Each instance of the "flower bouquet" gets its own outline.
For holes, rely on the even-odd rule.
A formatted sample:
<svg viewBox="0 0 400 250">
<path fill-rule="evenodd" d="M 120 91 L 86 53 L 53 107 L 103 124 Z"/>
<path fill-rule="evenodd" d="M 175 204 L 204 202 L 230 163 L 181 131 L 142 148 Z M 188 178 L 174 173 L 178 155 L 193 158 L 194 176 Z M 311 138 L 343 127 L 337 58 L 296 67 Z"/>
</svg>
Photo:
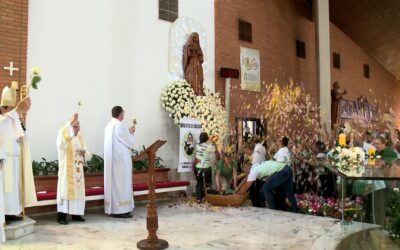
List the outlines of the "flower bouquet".
<svg viewBox="0 0 400 250">
<path fill-rule="evenodd" d="M 366 157 L 365 153 L 362 148 L 358 147 L 347 148 L 341 146 L 337 146 L 331 150 L 328 154 L 332 162 L 332 166 L 336 168 L 341 172 L 345 173 L 352 176 L 360 176 L 365 172 L 363 164 Z"/>
<path fill-rule="evenodd" d="M 131 120 L 132 122 L 133 127 L 135 128 L 137 124 L 137 119 L 134 115 Z"/>
</svg>

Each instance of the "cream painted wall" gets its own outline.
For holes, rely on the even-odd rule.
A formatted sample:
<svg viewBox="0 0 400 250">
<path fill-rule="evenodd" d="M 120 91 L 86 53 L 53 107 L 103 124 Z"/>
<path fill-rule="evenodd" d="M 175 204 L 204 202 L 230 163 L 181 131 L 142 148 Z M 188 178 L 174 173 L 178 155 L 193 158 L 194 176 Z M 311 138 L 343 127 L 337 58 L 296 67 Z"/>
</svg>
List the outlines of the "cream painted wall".
<svg viewBox="0 0 400 250">
<path fill-rule="evenodd" d="M 160 107 L 160 96 L 162 91 L 172 79 L 168 71 L 168 62 L 169 30 L 171 23 L 158 19 L 158 0 L 152 0 L 31 0 L 29 9 L 28 58 L 28 69 L 35 65 L 40 66 L 43 79 L 38 91 L 32 92 L 33 107 L 29 115 L 30 142 L 33 156 L 36 161 L 42 157 L 52 160 L 57 158 L 55 143 L 58 130 L 76 110 L 78 101 L 82 100 L 86 103 L 80 112 L 82 132 L 91 151 L 99 155 L 103 155 L 104 128 L 111 116 L 110 111 L 114 105 L 122 105 L 126 111 L 125 121 L 126 125 L 134 114 L 138 120 L 136 139 L 138 148 L 160 138 L 168 141 L 167 145 L 160 151 L 160 155 L 170 167 L 176 168 L 178 156 L 178 127 L 169 120 L 166 112 Z M 215 56 L 214 47 L 214 0 L 179 0 L 179 15 L 197 19 L 206 31 L 207 41 L 207 71 L 205 77 L 206 86 L 214 90 L 215 77 L 214 66 Z"/>
</svg>

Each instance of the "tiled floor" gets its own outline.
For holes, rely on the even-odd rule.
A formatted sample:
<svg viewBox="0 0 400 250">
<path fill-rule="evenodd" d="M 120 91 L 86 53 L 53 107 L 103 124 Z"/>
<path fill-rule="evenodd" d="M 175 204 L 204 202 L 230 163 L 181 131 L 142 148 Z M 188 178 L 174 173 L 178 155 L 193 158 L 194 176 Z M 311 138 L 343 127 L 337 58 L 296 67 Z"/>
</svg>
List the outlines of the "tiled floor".
<svg viewBox="0 0 400 250">
<path fill-rule="evenodd" d="M 308 249 L 333 249 L 344 238 L 363 229 L 368 229 L 372 225 L 355 223 L 349 226 L 340 226 L 335 224 L 333 219 L 303 215 L 249 207 L 239 208 L 228 208 L 189 206 L 184 203 L 164 202 L 158 207 L 159 221 L 158 237 L 168 241 L 170 245 L 169 249 Z M 92 249 L 96 250 L 105 249 L 109 250 L 120 249 L 136 249 L 136 243 L 147 237 L 146 224 L 146 208 L 143 204 L 134 209 L 134 215 L 132 219 L 117 219 L 104 215 L 101 210 L 88 211 L 85 217 L 88 220 L 84 223 L 72 223 L 66 226 L 58 225 L 55 221 L 55 215 L 37 218 L 36 233 L 14 241 L 9 241 L 0 247 L 2 249 L 18 249 L 22 250 L 35 249 L 39 250 L 56 249 Z"/>
</svg>

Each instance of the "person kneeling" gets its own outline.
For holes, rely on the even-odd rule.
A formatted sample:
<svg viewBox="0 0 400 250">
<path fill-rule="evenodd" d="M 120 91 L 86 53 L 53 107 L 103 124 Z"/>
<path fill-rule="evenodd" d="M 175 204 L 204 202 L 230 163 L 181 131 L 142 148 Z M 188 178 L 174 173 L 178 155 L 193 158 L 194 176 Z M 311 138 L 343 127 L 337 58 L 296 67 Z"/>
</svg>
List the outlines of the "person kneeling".
<svg viewBox="0 0 400 250">
<path fill-rule="evenodd" d="M 84 172 L 83 167 L 92 156 L 87 150 L 83 137 L 79 134 L 80 126 L 78 119 L 78 114 L 74 114 L 70 122 L 60 129 L 57 140 L 58 155 L 59 163 L 57 195 L 57 209 L 58 213 L 57 222 L 63 225 L 68 225 L 67 216 L 68 214 L 72 215 L 72 220 L 82 222 L 86 221 L 83 217 L 85 208 L 85 189 Z"/>
<path fill-rule="evenodd" d="M 242 182 L 235 194 L 245 194 L 252 185 L 254 181 L 259 180 L 265 180 L 265 181 L 261 189 L 261 193 L 260 197 L 262 206 L 267 201 L 270 209 L 276 209 L 276 208 L 272 191 L 279 187 L 282 187 L 287 198 L 290 204 L 291 209 L 294 213 L 298 211 L 297 203 L 294 195 L 293 182 L 292 184 L 293 174 L 291 168 L 285 163 L 269 160 L 271 161 L 265 161 L 258 165 L 252 167 L 249 174 L 246 182 Z"/>
</svg>

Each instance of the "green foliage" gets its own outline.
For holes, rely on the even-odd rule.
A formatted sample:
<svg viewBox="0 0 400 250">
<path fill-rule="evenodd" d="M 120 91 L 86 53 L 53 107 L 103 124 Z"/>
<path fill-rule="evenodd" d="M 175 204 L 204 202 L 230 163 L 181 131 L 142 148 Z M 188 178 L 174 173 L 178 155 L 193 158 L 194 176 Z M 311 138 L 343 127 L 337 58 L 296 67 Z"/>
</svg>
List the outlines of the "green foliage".
<svg viewBox="0 0 400 250">
<path fill-rule="evenodd" d="M 395 191 L 390 192 L 390 196 L 389 203 L 387 209 L 389 213 L 390 219 L 390 220 L 389 224 L 387 228 L 391 237 L 396 238 L 400 238 L 400 193 L 397 188 Z"/>
<path fill-rule="evenodd" d="M 104 161 L 102 157 L 95 154 L 93 154 L 91 160 L 87 162 L 87 166 L 84 168 L 84 172 L 87 173 L 103 173 L 104 171 Z"/>
<path fill-rule="evenodd" d="M 134 161 L 133 162 L 133 169 L 136 170 L 143 170 L 148 169 L 149 165 L 148 159 L 142 159 L 144 160 Z M 161 169 L 165 167 L 162 163 L 163 161 L 163 159 L 157 156 L 155 158 L 155 168 L 157 169 Z M 134 157 L 138 155 L 146 149 L 144 145 L 143 148 L 140 152 L 136 150 L 132 150 L 132 157 Z"/>
<path fill-rule="evenodd" d="M 58 173 L 58 160 L 48 162 L 45 158 L 42 158 L 42 161 L 40 162 L 33 161 L 32 163 L 33 175 L 36 176 L 42 176 L 57 175 Z"/>
<path fill-rule="evenodd" d="M 32 162 L 33 174 L 35 176 L 41 176 L 58 175 L 58 160 L 52 161 L 48 161 L 43 157 L 41 162 L 34 161 Z M 87 166 L 84 167 L 84 173 L 104 173 L 104 160 L 101 156 L 93 154 L 91 160 L 87 162 Z M 133 170 L 143 170 L 148 169 L 148 161 L 149 160 L 145 159 L 140 161 L 133 161 Z M 166 167 L 162 163 L 163 161 L 158 155 L 155 159 L 155 167 L 158 169 Z M 132 156 L 135 156 L 144 151 L 145 147 L 143 145 L 143 150 L 139 151 L 135 150 L 132 150 Z"/>
<path fill-rule="evenodd" d="M 38 89 L 38 84 L 41 80 L 41 76 L 37 75 L 33 75 L 31 82 L 32 88 L 37 89 Z"/>
</svg>

